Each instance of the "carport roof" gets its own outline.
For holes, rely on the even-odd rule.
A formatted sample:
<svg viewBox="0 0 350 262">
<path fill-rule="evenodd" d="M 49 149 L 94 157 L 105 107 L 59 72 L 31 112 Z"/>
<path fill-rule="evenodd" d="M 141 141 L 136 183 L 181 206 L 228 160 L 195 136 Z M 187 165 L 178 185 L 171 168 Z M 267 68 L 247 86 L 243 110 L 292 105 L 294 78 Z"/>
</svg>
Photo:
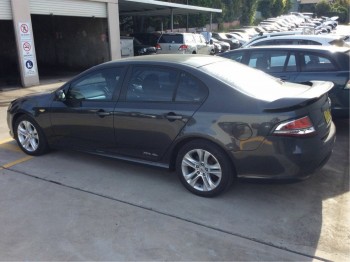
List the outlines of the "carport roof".
<svg viewBox="0 0 350 262">
<path fill-rule="evenodd" d="M 167 15 L 171 15 L 171 9 L 174 15 L 194 14 L 203 13 L 221 13 L 222 11 L 221 9 L 217 9 L 197 6 L 181 4 L 165 2 L 153 0 L 119 0 L 119 11 L 120 15 L 137 15 L 152 16 Z"/>
</svg>

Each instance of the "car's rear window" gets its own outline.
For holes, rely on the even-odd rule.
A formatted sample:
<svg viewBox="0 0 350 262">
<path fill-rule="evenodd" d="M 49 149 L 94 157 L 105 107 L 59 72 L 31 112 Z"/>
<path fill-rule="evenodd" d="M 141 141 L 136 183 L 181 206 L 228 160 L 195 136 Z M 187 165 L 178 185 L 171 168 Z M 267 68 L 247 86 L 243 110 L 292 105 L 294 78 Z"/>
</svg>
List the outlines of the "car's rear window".
<svg viewBox="0 0 350 262">
<path fill-rule="evenodd" d="M 182 44 L 184 42 L 183 39 L 183 35 L 179 34 L 177 35 L 162 35 L 159 40 L 159 43 L 165 43 Z"/>
<path fill-rule="evenodd" d="M 253 69 L 249 67 L 236 62 L 227 60 L 225 61 L 214 63 L 209 64 L 202 67 L 204 71 L 229 85 L 239 91 L 249 96 L 254 97 L 261 100 L 270 101 L 274 101 L 287 95 L 292 95 L 292 92 L 296 94 L 300 92 L 299 88 L 303 88 L 303 86 L 297 87 L 296 85 L 294 91 L 288 90 L 288 94 L 286 94 L 286 90 L 287 89 L 283 88 L 284 82 L 265 73 L 259 70 Z"/>
</svg>

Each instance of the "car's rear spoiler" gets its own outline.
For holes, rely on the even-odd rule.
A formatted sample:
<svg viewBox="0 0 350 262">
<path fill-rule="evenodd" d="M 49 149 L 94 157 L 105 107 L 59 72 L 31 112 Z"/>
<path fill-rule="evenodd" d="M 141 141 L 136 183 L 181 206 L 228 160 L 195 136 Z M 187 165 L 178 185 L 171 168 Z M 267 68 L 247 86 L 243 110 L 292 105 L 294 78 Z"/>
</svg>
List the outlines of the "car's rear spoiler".
<svg viewBox="0 0 350 262">
<path fill-rule="evenodd" d="M 291 97 L 286 97 L 273 101 L 269 103 L 265 106 L 264 111 L 283 111 L 304 106 L 313 102 L 318 99 L 326 93 L 335 85 L 331 82 L 325 81 L 309 81 L 310 87 L 303 92 L 295 96 Z"/>
</svg>

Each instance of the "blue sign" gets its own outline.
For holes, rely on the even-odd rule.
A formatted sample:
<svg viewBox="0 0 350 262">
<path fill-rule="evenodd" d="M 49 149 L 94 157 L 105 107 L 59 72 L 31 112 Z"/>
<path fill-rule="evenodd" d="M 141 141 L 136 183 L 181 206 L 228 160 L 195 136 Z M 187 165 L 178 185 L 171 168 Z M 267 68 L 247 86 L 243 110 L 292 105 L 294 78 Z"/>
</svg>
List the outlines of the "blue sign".
<svg viewBox="0 0 350 262">
<path fill-rule="evenodd" d="M 28 60 L 28 62 L 27 60 L 25 64 L 28 69 L 32 69 L 33 67 L 33 62 L 30 60 Z"/>
</svg>

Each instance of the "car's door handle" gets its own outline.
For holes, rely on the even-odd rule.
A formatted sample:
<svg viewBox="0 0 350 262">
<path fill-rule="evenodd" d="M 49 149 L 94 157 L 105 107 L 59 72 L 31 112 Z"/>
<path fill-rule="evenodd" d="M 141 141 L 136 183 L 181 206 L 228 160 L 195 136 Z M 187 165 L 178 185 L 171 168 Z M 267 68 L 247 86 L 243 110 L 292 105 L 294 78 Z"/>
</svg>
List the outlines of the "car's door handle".
<svg viewBox="0 0 350 262">
<path fill-rule="evenodd" d="M 170 113 L 165 116 L 168 120 L 172 121 L 176 120 L 180 120 L 184 117 L 183 116 L 174 114 L 175 113 Z"/>
<path fill-rule="evenodd" d="M 101 109 L 102 110 L 98 110 L 96 113 L 99 117 L 103 117 L 111 115 L 111 112 L 107 112 Z"/>
</svg>

